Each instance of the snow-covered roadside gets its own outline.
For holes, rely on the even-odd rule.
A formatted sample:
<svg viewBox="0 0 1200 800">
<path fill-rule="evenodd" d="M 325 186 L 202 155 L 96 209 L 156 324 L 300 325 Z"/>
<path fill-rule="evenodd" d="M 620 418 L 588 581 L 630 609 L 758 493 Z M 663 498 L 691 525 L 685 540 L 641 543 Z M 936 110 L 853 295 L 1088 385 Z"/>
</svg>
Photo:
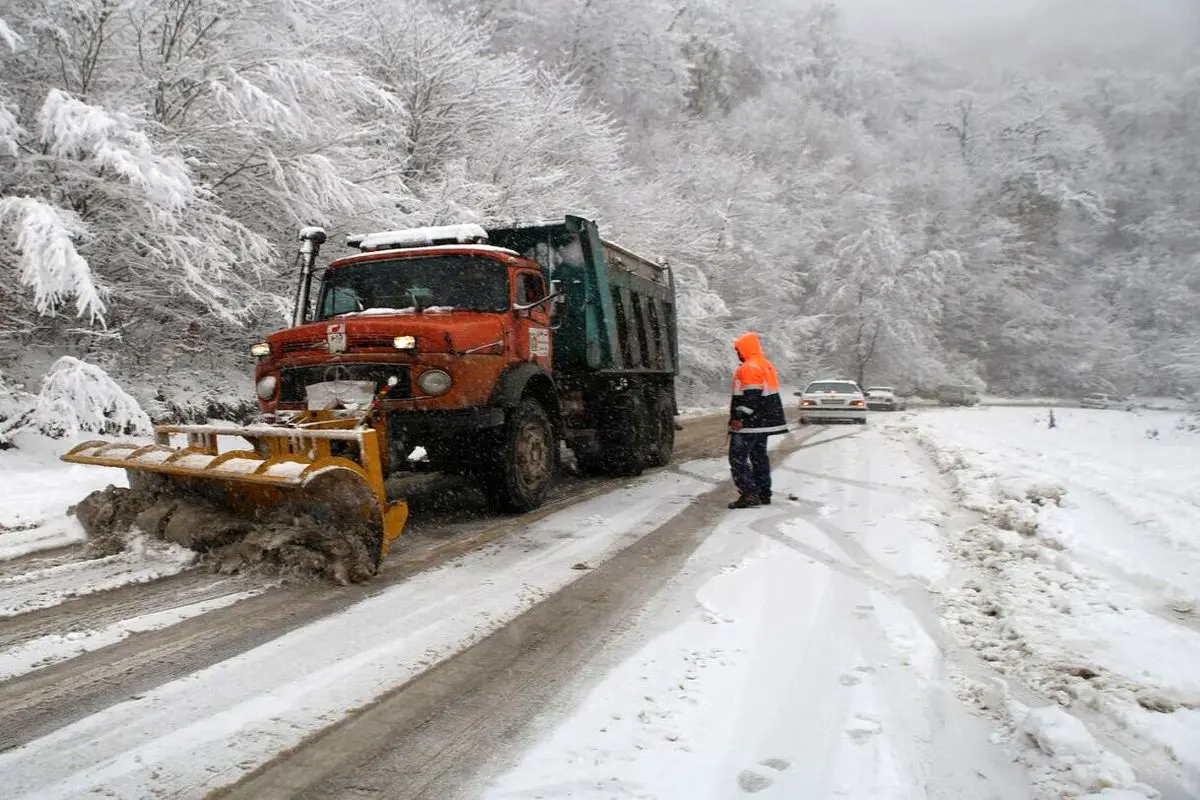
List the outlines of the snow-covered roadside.
<svg viewBox="0 0 1200 800">
<path fill-rule="evenodd" d="M 831 428 L 774 468 L 777 501 L 773 506 L 727 514 L 611 660 L 594 665 L 580 693 L 551 704 L 539 734 L 518 764 L 486 790 L 486 798 L 726 798 L 752 792 L 767 797 L 915 798 L 920 797 L 1029 797 L 1029 784 L 1001 749 L 987 742 L 991 729 L 955 699 L 928 589 L 937 587 L 948 572 L 938 550 L 938 513 L 948 500 L 935 477 L 923 472 L 910 445 L 870 428 Z"/>
<path fill-rule="evenodd" d="M 1009 709 L 1011 730 L 1036 741 L 1044 752 L 1042 766 L 1080 782 L 1129 788 L 1151 797 L 1155 792 L 1135 784 L 1134 772 L 1164 775 L 1193 795 L 1200 795 L 1200 568 L 1200 437 L 1175 428 L 1179 414 L 1057 409 L 1055 429 L 1048 429 L 1047 410 L 993 408 L 931 412 L 911 417 L 920 440 L 952 480 L 962 505 L 977 517 L 949 527 L 951 549 L 966 574 L 960 588 L 946 594 L 951 632 L 1011 683 L 1057 701 L 1064 708 L 1029 714 L 1023 704 L 1006 697 L 984 702 Z M 1130 760 L 1134 770 L 1096 749 L 1088 728 Z"/>
<path fill-rule="evenodd" d="M 61 462 L 60 456 L 80 440 L 114 438 L 86 433 L 77 440 L 52 439 L 26 431 L 17 437 L 17 447 L 0 452 L 0 563 L 73 544 L 82 543 L 87 537 L 77 519 L 66 511 L 94 491 L 110 485 L 128 487 L 124 470 Z M 172 544 L 139 536 L 132 538 L 125 552 L 94 559 L 80 558 L 81 549 L 33 565 L 21 563 L 22 570 L 0 577 L 0 618 L 57 605 L 69 599 L 134 583 L 148 582 L 183 571 L 195 561 L 195 553 Z"/>
<path fill-rule="evenodd" d="M 124 487 L 128 485 L 123 471 L 78 464 L 64 464 L 59 457 L 77 443 L 66 439 L 55 440 L 31 433 L 22 433 L 17 437 L 16 448 L 0 451 L 0 549 L 0 562 L 31 553 L 81 542 L 87 537 L 75 517 L 67 516 L 66 510 L 92 492 L 110 485 Z M 89 434 L 78 440 L 114 438 Z"/>
<path fill-rule="evenodd" d="M 575 565 L 599 563 L 682 511 L 693 498 L 711 488 L 711 482 L 664 471 L 632 483 L 625 489 L 588 501 L 543 519 L 512 539 L 386 589 L 345 611 L 287 634 L 257 648 L 92 715 L 19 748 L 0 754 L 7 797 L 64 797 L 99 791 L 122 797 L 149 796 L 198 797 L 229 783 L 347 713 L 490 633 L 534 603 L 584 574 Z"/>
</svg>

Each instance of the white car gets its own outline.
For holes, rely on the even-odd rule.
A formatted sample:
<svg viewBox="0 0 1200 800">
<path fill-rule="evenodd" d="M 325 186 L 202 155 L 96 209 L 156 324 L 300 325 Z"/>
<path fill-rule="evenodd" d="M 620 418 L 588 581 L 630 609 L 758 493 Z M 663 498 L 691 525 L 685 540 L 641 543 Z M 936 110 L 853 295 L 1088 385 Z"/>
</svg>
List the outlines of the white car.
<svg viewBox="0 0 1200 800">
<path fill-rule="evenodd" d="M 802 392 L 795 393 L 800 397 L 799 422 L 803 424 L 833 422 L 848 422 L 865 424 L 867 415 L 866 396 L 855 381 L 837 379 L 812 381 Z"/>
<path fill-rule="evenodd" d="M 892 387 L 877 386 L 866 389 L 866 401 L 868 410 L 875 410 L 896 411 L 905 410 L 907 406 L 905 400 L 897 395 Z"/>
</svg>

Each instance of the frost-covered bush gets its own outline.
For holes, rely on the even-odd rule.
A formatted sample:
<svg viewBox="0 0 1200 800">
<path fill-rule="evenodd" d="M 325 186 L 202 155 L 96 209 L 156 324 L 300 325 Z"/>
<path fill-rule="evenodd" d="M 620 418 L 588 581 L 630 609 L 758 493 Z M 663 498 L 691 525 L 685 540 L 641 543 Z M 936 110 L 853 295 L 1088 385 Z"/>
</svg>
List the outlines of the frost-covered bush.
<svg viewBox="0 0 1200 800">
<path fill-rule="evenodd" d="M 32 420 L 34 425 L 45 434 L 55 437 L 76 435 L 84 431 L 118 434 L 147 433 L 152 429 L 151 421 L 134 398 L 125 392 L 101 367 L 67 356 L 59 359 L 43 379 L 41 390 L 35 400 Z"/>
<path fill-rule="evenodd" d="M 11 445 L 11 436 L 24 425 L 31 415 L 33 408 L 33 398 L 19 387 L 10 385 L 6 382 L 4 374 L 0 371 L 0 449 L 5 449 Z"/>
</svg>

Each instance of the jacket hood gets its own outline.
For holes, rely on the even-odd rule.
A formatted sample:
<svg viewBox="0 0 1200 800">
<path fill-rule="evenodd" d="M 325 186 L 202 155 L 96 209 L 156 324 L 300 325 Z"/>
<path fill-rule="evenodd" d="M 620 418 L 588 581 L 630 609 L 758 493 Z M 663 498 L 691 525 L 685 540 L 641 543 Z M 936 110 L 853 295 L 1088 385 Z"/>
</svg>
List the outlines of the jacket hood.
<svg viewBox="0 0 1200 800">
<path fill-rule="evenodd" d="M 759 357 L 763 356 L 763 349 L 758 334 L 754 332 L 748 332 L 736 339 L 734 345 L 736 350 L 743 360 L 748 360 L 753 357 Z"/>
</svg>

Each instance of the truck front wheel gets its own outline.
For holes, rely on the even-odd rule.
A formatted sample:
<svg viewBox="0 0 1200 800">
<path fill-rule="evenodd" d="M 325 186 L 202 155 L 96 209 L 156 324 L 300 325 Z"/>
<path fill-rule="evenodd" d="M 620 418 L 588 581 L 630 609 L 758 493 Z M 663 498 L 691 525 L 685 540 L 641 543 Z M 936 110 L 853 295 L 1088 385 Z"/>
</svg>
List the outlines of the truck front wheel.
<svg viewBox="0 0 1200 800">
<path fill-rule="evenodd" d="M 514 512 L 525 512 L 541 505 L 554 476 L 556 464 L 556 443 L 551 423 L 541 404 L 530 398 L 524 398 L 509 414 L 488 466 L 479 477 L 490 505 L 498 510 Z"/>
</svg>

